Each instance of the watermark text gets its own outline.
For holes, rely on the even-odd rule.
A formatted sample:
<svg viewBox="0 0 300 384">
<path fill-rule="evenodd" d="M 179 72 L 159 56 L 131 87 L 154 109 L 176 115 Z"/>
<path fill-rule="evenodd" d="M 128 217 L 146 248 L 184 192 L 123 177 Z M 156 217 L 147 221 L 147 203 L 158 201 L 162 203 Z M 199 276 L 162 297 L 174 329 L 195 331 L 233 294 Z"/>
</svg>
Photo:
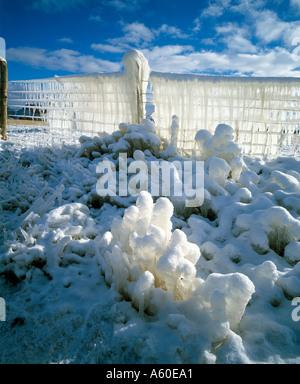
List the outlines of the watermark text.
<svg viewBox="0 0 300 384">
<path fill-rule="evenodd" d="M 120 153 L 118 159 L 118 164 L 106 159 L 99 163 L 96 170 L 97 174 L 101 175 L 97 183 L 96 188 L 98 195 L 103 197 L 108 196 L 136 196 L 142 191 L 147 191 L 154 197 L 164 196 L 165 197 L 185 197 L 185 207 L 198 207 L 202 205 L 204 200 L 204 163 L 201 161 L 191 161 L 193 160 L 168 162 L 163 160 L 159 161 L 154 161 L 138 160 L 132 161 L 128 164 L 126 153 Z"/>
<path fill-rule="evenodd" d="M 300 36 L 296 37 L 294 37 L 291 44 L 293 45 L 291 46 L 297 46 L 293 49 L 292 54 L 292 59 L 295 61 L 299 61 L 300 59 Z"/>
<path fill-rule="evenodd" d="M 292 306 L 296 306 L 295 307 L 292 312 L 292 320 L 296 322 L 300 321 L 300 297 L 295 297 L 292 301 Z"/>
<path fill-rule="evenodd" d="M 6 321 L 6 305 L 5 301 L 1 296 L 0 298 L 0 321 Z"/>
</svg>

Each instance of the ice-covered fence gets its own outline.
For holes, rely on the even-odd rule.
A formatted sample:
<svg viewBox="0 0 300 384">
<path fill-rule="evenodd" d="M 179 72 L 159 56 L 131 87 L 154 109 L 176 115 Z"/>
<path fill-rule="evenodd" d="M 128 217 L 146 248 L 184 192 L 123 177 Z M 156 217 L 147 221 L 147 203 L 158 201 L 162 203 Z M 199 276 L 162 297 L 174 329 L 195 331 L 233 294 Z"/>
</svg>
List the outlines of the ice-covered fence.
<svg viewBox="0 0 300 384">
<path fill-rule="evenodd" d="M 275 156 L 281 153 L 282 148 L 288 149 L 290 154 L 295 154 L 300 144 L 300 78 L 262 78 L 168 74 L 150 71 L 148 63 L 142 53 L 136 50 L 130 50 L 123 56 L 124 72 L 77 75 L 58 77 L 43 80 L 17 81 L 9 83 L 9 112 L 15 117 L 43 121 L 49 132 L 60 133 L 76 140 L 83 134 L 94 135 L 104 131 L 110 133 L 118 129 L 120 123 L 138 123 L 146 116 L 147 104 L 156 107 L 153 116 L 159 135 L 170 140 L 171 132 L 172 116 L 177 115 L 179 119 L 178 148 L 190 154 L 196 149 L 195 134 L 199 129 L 208 129 L 212 133 L 218 124 L 224 123 L 234 127 L 235 139 L 243 148 L 245 154 Z M 149 80 L 153 102 L 147 95 Z"/>
<path fill-rule="evenodd" d="M 233 127 L 235 131 L 235 139 L 243 148 L 245 154 L 254 155 L 264 155 L 275 156 L 279 154 L 282 148 L 289 148 L 290 153 L 295 153 L 300 142 L 300 78 L 264 78 L 242 77 L 211 76 L 170 74 L 151 72 L 150 81 L 153 87 L 155 110 L 153 115 L 161 136 L 170 138 L 170 128 L 173 115 L 177 115 L 179 119 L 179 126 L 178 147 L 190 153 L 196 148 L 194 138 L 197 131 L 201 129 L 206 129 L 213 132 L 218 124 L 224 123 Z"/>
<path fill-rule="evenodd" d="M 95 135 L 99 132 L 111 133 L 118 129 L 119 123 L 139 123 L 145 115 L 147 86 L 150 72 L 148 63 L 140 52 L 135 50 L 130 50 L 123 56 L 124 72 L 87 74 L 56 77 L 42 80 L 14 81 L 9 83 L 9 99 L 10 117 L 43 121 L 50 128 L 50 132 L 64 133 L 70 136 L 76 136 L 84 134 Z"/>
</svg>

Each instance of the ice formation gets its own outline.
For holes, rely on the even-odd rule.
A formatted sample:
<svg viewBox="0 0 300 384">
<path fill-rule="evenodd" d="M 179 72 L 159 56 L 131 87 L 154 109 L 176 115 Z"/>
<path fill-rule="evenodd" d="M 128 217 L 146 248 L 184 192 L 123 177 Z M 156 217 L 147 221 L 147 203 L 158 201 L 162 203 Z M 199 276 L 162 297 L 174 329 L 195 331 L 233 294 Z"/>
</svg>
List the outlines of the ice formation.
<svg viewBox="0 0 300 384">
<path fill-rule="evenodd" d="M 86 74 L 82 75 L 57 76 L 51 79 L 25 81 L 11 82 L 9 86 L 9 105 L 13 108 L 23 110 L 22 118 L 30 116 L 34 119 L 46 121 L 52 132 L 67 132 L 70 137 L 74 136 L 76 140 L 82 134 L 95 135 L 99 132 L 113 133 L 118 127 L 121 122 L 128 123 L 139 123 L 146 115 L 146 97 L 147 81 L 149 77 L 149 68 L 148 63 L 141 52 L 133 49 L 126 52 L 123 58 L 124 72 Z"/>
<path fill-rule="evenodd" d="M 220 157 L 225 160 L 229 163 L 235 157 L 240 156 L 242 152 L 242 148 L 234 141 L 233 129 L 229 125 L 223 124 L 219 124 L 215 129 L 214 134 L 212 134 L 207 130 L 201 130 L 196 133 L 195 138 L 200 154 L 200 158 L 203 160 L 208 160 L 212 156 Z"/>
<path fill-rule="evenodd" d="M 299 143 L 299 96 L 298 92 L 299 84 L 299 79 L 277 78 L 243 78 L 219 76 L 206 76 L 151 72 L 150 81 L 154 88 L 155 111 L 153 116 L 159 128 L 159 134 L 163 137 L 170 138 L 168 128 L 171 124 L 170 118 L 175 114 L 179 117 L 180 129 L 178 139 L 178 146 L 189 153 L 196 149 L 194 139 L 196 132 L 203 130 L 213 131 L 219 123 L 230 125 L 233 129 L 236 142 L 241 145 L 245 154 L 257 156 L 267 155 L 271 156 L 278 155 L 284 142 L 297 148 Z"/>
<path fill-rule="evenodd" d="M 103 267 L 106 278 L 109 283 L 114 283 L 120 293 L 130 296 L 133 301 L 142 303 L 143 310 L 147 309 L 146 302 L 150 305 L 151 292 L 150 288 L 155 286 L 162 288 L 171 294 L 174 299 L 187 299 L 191 294 L 191 287 L 196 274 L 195 264 L 200 256 L 198 247 L 188 242 L 185 234 L 178 230 L 172 233 L 172 227 L 171 218 L 173 214 L 173 206 L 167 198 L 160 198 L 154 204 L 150 194 L 144 190 L 138 197 L 136 205 L 127 209 L 122 220 L 115 221 L 112 226 L 111 235 L 106 233 L 105 238 L 110 238 L 110 243 L 103 252 L 105 263 Z M 141 299 L 137 297 L 137 292 L 141 291 L 140 287 L 147 281 L 153 283 L 147 288 L 148 296 L 144 291 Z"/>
<path fill-rule="evenodd" d="M 199 308 L 199 313 L 208 311 L 215 328 L 212 337 L 216 342 L 220 337 L 224 338 L 223 331 L 227 329 L 226 333 L 228 336 L 229 329 L 237 330 L 247 304 L 255 290 L 254 286 L 247 276 L 239 273 L 224 275 L 212 274 L 205 280 L 196 277 L 196 265 L 200 257 L 200 250 L 197 245 L 189 242 L 185 233 L 178 229 L 172 231 L 171 218 L 173 214 L 173 206 L 167 198 L 159 198 L 154 204 L 150 194 L 144 191 L 140 193 L 135 206 L 132 206 L 126 210 L 123 219 L 114 220 L 111 231 L 105 234 L 100 245 L 100 250 L 102 257 L 100 261 L 106 281 L 114 286 L 119 293 L 132 300 L 141 313 L 145 311 L 155 314 L 165 306 L 166 300 L 185 301 L 189 299 L 195 308 Z"/>
<path fill-rule="evenodd" d="M 99 132 L 113 133 L 122 122 L 129 124 L 140 123 L 149 111 L 156 122 L 159 136 L 167 140 L 180 149 L 191 155 L 196 148 L 194 138 L 197 131 L 206 130 L 212 133 L 218 124 L 231 125 L 235 139 L 246 155 L 273 156 L 279 155 L 283 147 L 289 147 L 290 152 L 296 155 L 299 145 L 299 78 L 237 78 L 233 77 L 167 74 L 151 72 L 147 61 L 141 52 L 131 49 L 123 56 L 124 72 L 104 73 L 56 77 L 51 79 L 9 82 L 9 106 L 22 112 L 23 117 L 46 121 L 52 132 L 65 132 L 76 140 L 82 134 L 95 135 Z M 177 122 L 170 131 L 173 116 L 177 116 Z M 174 129 L 177 139 L 174 143 Z"/>
</svg>

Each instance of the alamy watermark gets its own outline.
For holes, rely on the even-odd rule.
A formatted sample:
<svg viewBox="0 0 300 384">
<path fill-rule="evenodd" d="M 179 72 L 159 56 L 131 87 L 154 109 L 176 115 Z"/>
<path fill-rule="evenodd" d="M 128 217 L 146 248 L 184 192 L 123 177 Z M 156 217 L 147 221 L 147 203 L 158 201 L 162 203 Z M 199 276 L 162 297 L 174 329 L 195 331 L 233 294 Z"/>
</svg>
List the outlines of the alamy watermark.
<svg viewBox="0 0 300 384">
<path fill-rule="evenodd" d="M 101 175 L 97 183 L 96 188 L 98 194 L 103 197 L 108 196 L 118 196 L 122 197 L 131 196 L 136 196 L 142 191 L 148 191 L 154 197 L 164 196 L 167 197 L 185 197 L 185 207 L 197 207 L 201 206 L 204 200 L 204 163 L 201 161 L 195 161 L 191 160 L 185 161 L 146 161 L 141 155 L 141 160 L 135 160 L 128 163 L 126 153 L 120 153 L 117 167 L 113 162 L 106 159 L 102 161 L 97 165 L 96 172 Z"/>
<path fill-rule="evenodd" d="M 1 296 L 0 298 L 0 321 L 6 321 L 6 305 L 5 301 Z"/>
<path fill-rule="evenodd" d="M 6 59 L 6 43 L 4 38 L 0 37 L 0 58 Z"/>
<path fill-rule="evenodd" d="M 295 61 L 299 61 L 300 59 L 300 37 L 298 36 L 293 38 L 291 44 L 293 46 L 297 46 L 293 49 L 292 54 L 292 59 Z"/>
<path fill-rule="evenodd" d="M 297 307 L 292 311 L 292 320 L 296 322 L 300 321 L 300 297 L 295 297 L 292 301 L 292 306 L 293 306 Z"/>
</svg>

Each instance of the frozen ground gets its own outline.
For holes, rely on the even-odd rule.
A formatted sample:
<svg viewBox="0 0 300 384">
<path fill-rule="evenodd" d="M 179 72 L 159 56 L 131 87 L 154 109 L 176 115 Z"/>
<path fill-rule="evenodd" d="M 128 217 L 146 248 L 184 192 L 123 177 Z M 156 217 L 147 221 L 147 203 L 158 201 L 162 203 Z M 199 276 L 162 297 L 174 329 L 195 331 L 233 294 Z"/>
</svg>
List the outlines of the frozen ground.
<svg viewBox="0 0 300 384">
<path fill-rule="evenodd" d="M 199 146 L 206 144 L 202 159 L 205 163 L 205 201 L 199 209 L 184 209 L 181 199 L 152 199 L 148 193 L 142 193 L 139 198 L 101 197 L 96 193 L 96 165 L 105 158 L 117 164 L 116 152 L 126 152 L 129 160 L 140 159 L 150 162 L 159 158 L 182 161 L 171 146 L 161 151 L 154 127 L 145 122 L 143 126 L 122 126 L 119 133 L 101 138 L 83 138 L 77 144 L 49 135 L 36 126 L 9 125 L 9 142 L 0 142 L 1 249 L 0 260 L 0 296 L 6 300 L 6 322 L 0 322 L 0 363 L 300 363 L 300 323 L 295 299 L 300 296 L 300 162 L 294 159 L 281 157 L 271 161 L 243 157 L 224 126 L 213 137 L 202 131 L 197 136 Z"/>
</svg>

